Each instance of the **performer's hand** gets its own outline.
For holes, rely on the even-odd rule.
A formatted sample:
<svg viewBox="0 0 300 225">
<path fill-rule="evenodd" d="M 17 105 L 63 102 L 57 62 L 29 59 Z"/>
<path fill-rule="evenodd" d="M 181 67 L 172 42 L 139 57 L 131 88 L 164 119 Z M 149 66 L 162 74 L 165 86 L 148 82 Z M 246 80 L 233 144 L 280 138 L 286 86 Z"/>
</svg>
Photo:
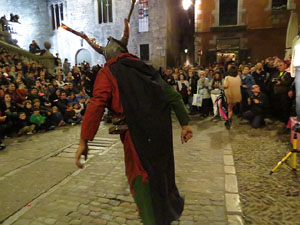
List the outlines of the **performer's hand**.
<svg viewBox="0 0 300 225">
<path fill-rule="evenodd" d="M 75 158 L 75 162 L 78 168 L 82 169 L 83 167 L 83 166 L 80 162 L 81 155 L 83 155 L 85 160 L 87 160 L 88 154 L 88 148 L 87 141 L 83 139 L 81 139 L 80 142 L 79 146 L 77 150 Z"/>
<path fill-rule="evenodd" d="M 182 126 L 181 136 L 181 140 L 182 144 L 186 142 L 190 139 L 192 138 L 193 134 L 192 130 L 187 124 L 186 126 Z"/>
<path fill-rule="evenodd" d="M 254 103 L 257 104 L 261 103 L 260 102 L 258 99 L 254 99 Z"/>
<path fill-rule="evenodd" d="M 294 96 L 294 92 L 293 91 L 289 91 L 288 94 L 289 98 L 292 98 Z"/>
</svg>

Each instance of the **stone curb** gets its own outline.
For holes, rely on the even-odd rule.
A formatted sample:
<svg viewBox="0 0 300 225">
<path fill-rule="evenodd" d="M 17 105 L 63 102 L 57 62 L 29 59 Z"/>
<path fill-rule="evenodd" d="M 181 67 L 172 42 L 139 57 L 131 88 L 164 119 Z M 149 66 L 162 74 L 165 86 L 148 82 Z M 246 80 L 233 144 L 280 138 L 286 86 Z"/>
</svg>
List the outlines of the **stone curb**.
<svg viewBox="0 0 300 225">
<path fill-rule="evenodd" d="M 238 184 L 237 179 L 232 150 L 231 144 L 227 144 L 224 149 L 224 160 L 225 182 L 225 198 L 227 215 L 228 221 L 228 225 L 244 225 L 244 223 L 242 217 L 242 211 L 238 189 Z"/>
</svg>

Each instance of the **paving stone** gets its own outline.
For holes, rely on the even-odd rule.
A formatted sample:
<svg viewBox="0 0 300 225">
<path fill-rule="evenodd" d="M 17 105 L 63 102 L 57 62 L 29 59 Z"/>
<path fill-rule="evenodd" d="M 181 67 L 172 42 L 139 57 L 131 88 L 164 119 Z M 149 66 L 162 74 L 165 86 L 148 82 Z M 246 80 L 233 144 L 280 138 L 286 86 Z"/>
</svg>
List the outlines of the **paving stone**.
<svg viewBox="0 0 300 225">
<path fill-rule="evenodd" d="M 233 166 L 224 166 L 225 173 L 230 174 L 236 174 L 235 167 Z"/>
<path fill-rule="evenodd" d="M 80 219 L 82 222 L 89 223 L 93 220 L 93 217 L 89 216 L 82 216 Z"/>
<path fill-rule="evenodd" d="M 99 207 L 91 206 L 89 207 L 89 211 L 100 212 L 102 208 L 103 207 Z"/>
<path fill-rule="evenodd" d="M 81 220 L 77 219 L 73 219 L 75 220 L 72 220 L 68 223 L 72 225 L 77 225 L 81 224 Z"/>
<path fill-rule="evenodd" d="M 212 225 L 227 225 L 227 222 L 226 222 L 215 221 L 210 224 Z"/>
<path fill-rule="evenodd" d="M 117 217 L 113 220 L 115 221 L 119 224 L 126 224 L 126 219 L 122 217 Z"/>
<path fill-rule="evenodd" d="M 225 194 L 226 198 L 226 207 L 228 212 L 232 212 L 241 213 L 241 208 L 239 196 L 238 194 L 231 194 L 227 193 Z"/>
<path fill-rule="evenodd" d="M 43 221 L 47 224 L 55 224 L 56 223 L 56 219 L 50 218 L 48 218 Z"/>
<path fill-rule="evenodd" d="M 108 203 L 110 200 L 107 198 L 98 198 L 97 200 L 102 203 Z"/>
<path fill-rule="evenodd" d="M 121 201 L 111 200 L 107 203 L 114 206 L 117 206 L 121 203 L 119 202 Z"/>
<path fill-rule="evenodd" d="M 70 223 L 59 221 L 57 221 L 55 225 L 68 225 Z"/>
<path fill-rule="evenodd" d="M 102 219 L 96 219 L 91 222 L 95 225 L 106 225 L 108 222 Z"/>
<path fill-rule="evenodd" d="M 228 166 L 233 166 L 234 164 L 233 156 L 231 155 L 224 155 L 224 164 Z"/>
<path fill-rule="evenodd" d="M 180 219 L 182 221 L 193 221 L 193 216 L 181 216 Z"/>
<path fill-rule="evenodd" d="M 30 224 L 31 220 L 27 219 L 19 219 L 14 223 L 12 224 L 15 225 L 26 225 Z"/>
<path fill-rule="evenodd" d="M 205 221 L 206 222 L 207 221 L 207 217 L 203 215 L 197 215 L 199 216 L 195 216 L 193 217 L 195 222 L 204 222 Z"/>
<path fill-rule="evenodd" d="M 192 221 L 184 221 L 180 220 L 180 225 L 194 225 L 194 222 Z"/>
<path fill-rule="evenodd" d="M 79 213 L 82 215 L 87 215 L 91 212 L 90 211 L 89 209 L 82 209 L 82 208 L 78 210 L 78 214 Z"/>
<path fill-rule="evenodd" d="M 112 221 L 113 217 L 113 216 L 106 214 L 102 214 L 101 217 L 102 219 L 108 221 Z"/>
<path fill-rule="evenodd" d="M 119 223 L 110 221 L 106 224 L 109 225 L 119 225 Z"/>
<path fill-rule="evenodd" d="M 68 215 L 69 217 L 73 218 L 77 218 L 77 219 L 81 217 L 81 214 L 80 214 L 76 211 L 77 212 L 73 212 Z"/>
<path fill-rule="evenodd" d="M 63 222 L 68 222 L 73 218 L 66 216 L 60 216 L 60 218 L 59 216 L 57 220 Z"/>
<path fill-rule="evenodd" d="M 141 225 L 141 222 L 134 220 L 127 220 L 126 223 L 127 221 L 127 225 Z"/>
<path fill-rule="evenodd" d="M 242 225 L 244 224 L 242 219 L 241 216 L 237 215 L 228 215 L 228 225 Z"/>
<path fill-rule="evenodd" d="M 225 191 L 231 193 L 238 193 L 238 187 L 236 175 L 228 175 L 228 173 L 225 177 Z"/>
<path fill-rule="evenodd" d="M 42 225 L 44 224 L 38 221 L 33 221 L 29 224 L 32 225 Z"/>
<path fill-rule="evenodd" d="M 100 212 L 96 212 L 92 211 L 92 213 L 91 211 L 89 215 L 93 217 L 101 217 L 101 213 Z"/>
</svg>

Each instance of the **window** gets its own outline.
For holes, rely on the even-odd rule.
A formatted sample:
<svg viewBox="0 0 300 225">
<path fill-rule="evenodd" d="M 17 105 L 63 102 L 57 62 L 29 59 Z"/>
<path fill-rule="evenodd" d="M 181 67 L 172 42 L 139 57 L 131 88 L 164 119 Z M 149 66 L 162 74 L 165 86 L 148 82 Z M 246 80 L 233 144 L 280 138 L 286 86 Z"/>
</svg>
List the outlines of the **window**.
<svg viewBox="0 0 300 225">
<path fill-rule="evenodd" d="M 287 0 L 272 0 L 272 9 L 278 10 L 281 9 L 286 9 L 287 7 Z"/>
<path fill-rule="evenodd" d="M 63 9 L 63 3 L 61 3 L 60 6 L 60 10 L 61 20 L 63 21 L 64 20 Z"/>
<path fill-rule="evenodd" d="M 56 28 L 55 23 L 55 16 L 54 7 L 52 4 L 50 8 L 51 8 L 51 13 L 52 25 L 52 29 L 55 30 L 55 26 Z"/>
<path fill-rule="evenodd" d="M 98 0 L 98 23 L 100 24 L 104 23 L 113 22 L 112 5 L 112 0 Z"/>
<path fill-rule="evenodd" d="M 237 25 L 238 1 L 239 0 L 220 0 L 220 5 L 219 20 L 219 24 L 220 26 L 229 25 Z"/>
<path fill-rule="evenodd" d="M 140 0 L 139 3 L 139 32 L 148 32 L 149 30 L 149 22 L 148 17 L 149 19 L 148 10 L 149 12 L 148 4 L 148 0 Z"/>
<path fill-rule="evenodd" d="M 53 30 L 58 29 L 59 26 L 61 26 L 61 22 L 64 18 L 63 3 L 59 4 L 53 4 L 50 6 L 51 16 L 52 28 Z"/>
<path fill-rule="evenodd" d="M 145 61 L 149 61 L 150 57 L 149 52 L 149 44 L 141 44 L 140 47 L 140 56 L 141 60 Z"/>
</svg>

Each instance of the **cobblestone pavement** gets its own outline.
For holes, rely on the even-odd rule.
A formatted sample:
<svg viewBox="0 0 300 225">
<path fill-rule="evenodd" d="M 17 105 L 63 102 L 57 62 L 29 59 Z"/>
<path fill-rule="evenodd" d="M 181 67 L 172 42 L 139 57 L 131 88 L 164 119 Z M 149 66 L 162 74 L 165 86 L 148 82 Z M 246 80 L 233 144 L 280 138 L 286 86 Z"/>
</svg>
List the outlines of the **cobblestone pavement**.
<svg viewBox="0 0 300 225">
<path fill-rule="evenodd" d="M 268 125 L 260 129 L 251 129 L 248 125 L 240 124 L 239 120 L 235 118 L 230 135 L 237 173 L 241 201 L 246 224 L 261 225 L 300 225 L 300 185 L 299 176 L 283 166 L 279 167 L 277 171 L 270 176 L 269 172 L 287 153 L 290 148 L 289 139 L 289 134 L 282 135 L 278 135 L 277 131 L 280 127 L 278 123 Z"/>
<path fill-rule="evenodd" d="M 25 225 L 54 224 L 60 225 L 69 224 L 105 224 L 109 225 L 120 224 L 141 224 L 137 212 L 136 207 L 129 192 L 127 181 L 124 173 L 123 152 L 122 145 L 116 136 L 107 135 L 108 126 L 104 125 L 98 132 L 96 141 L 93 145 L 89 161 L 87 161 L 83 170 L 78 170 L 74 165 L 73 157 L 77 146 L 80 127 L 73 127 L 36 135 L 4 140 L 8 145 L 7 150 L 0 152 L 1 167 L 0 184 L 0 221 L 4 220 L 3 224 Z M 229 152 L 228 133 L 222 125 L 207 121 L 193 121 L 194 138 L 188 143 L 183 145 L 180 142 L 180 129 L 176 122 L 173 129 L 177 184 L 181 194 L 185 197 L 185 209 L 181 218 L 172 224 L 191 225 L 210 225 L 241 224 L 231 216 L 227 217 L 231 202 L 227 200 L 225 189 L 224 152 Z"/>
</svg>

